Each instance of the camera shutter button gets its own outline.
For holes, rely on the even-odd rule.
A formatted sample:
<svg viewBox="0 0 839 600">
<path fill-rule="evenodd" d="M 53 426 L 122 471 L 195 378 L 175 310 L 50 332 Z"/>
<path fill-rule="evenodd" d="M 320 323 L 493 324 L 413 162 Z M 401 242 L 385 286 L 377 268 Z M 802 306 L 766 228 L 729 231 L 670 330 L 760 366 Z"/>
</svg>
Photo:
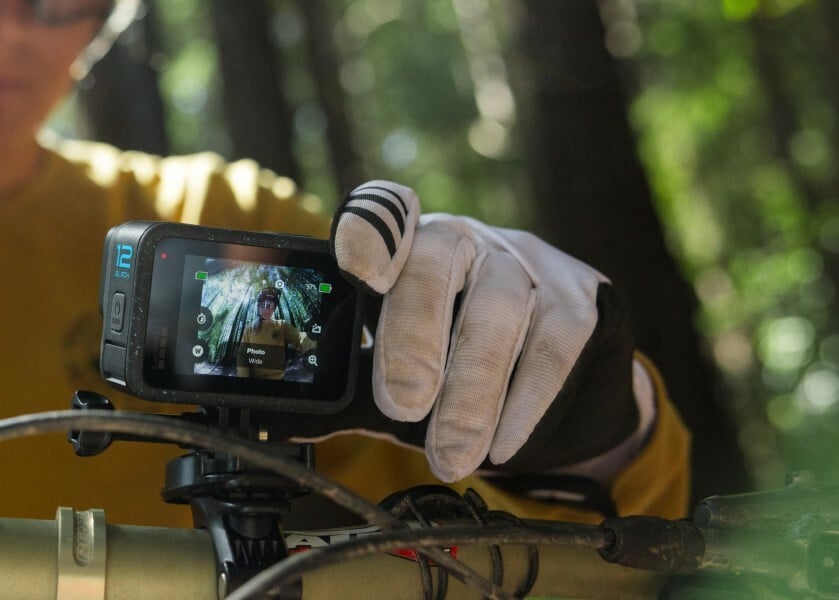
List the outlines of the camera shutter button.
<svg viewBox="0 0 839 600">
<path fill-rule="evenodd" d="M 111 331 L 118 333 L 122 332 L 124 324 L 125 312 L 125 294 L 121 292 L 115 292 L 112 298 L 110 316 L 110 325 Z"/>
</svg>

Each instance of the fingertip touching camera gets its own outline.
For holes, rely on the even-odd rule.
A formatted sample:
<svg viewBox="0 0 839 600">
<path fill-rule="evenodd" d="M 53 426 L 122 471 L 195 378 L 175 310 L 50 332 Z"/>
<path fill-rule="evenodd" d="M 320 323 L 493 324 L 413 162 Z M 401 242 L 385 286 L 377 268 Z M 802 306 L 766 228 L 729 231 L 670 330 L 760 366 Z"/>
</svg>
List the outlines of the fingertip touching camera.
<svg viewBox="0 0 839 600">
<path fill-rule="evenodd" d="M 108 382 L 138 397 L 155 401 L 306 413 L 335 413 L 346 407 L 354 394 L 362 324 L 360 301 L 354 288 L 342 277 L 326 241 L 301 236 L 247 232 L 171 223 L 132 221 L 113 228 L 106 237 L 100 291 L 100 308 L 104 321 L 100 358 L 101 373 Z"/>
</svg>

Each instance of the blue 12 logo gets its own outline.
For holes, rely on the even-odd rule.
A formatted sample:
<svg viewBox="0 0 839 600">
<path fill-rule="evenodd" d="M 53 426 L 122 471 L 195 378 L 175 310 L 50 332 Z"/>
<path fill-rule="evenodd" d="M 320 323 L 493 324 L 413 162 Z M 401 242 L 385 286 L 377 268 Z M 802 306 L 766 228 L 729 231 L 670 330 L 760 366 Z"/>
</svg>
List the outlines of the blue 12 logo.
<svg viewBox="0 0 839 600">
<path fill-rule="evenodd" d="M 126 279 L 130 277 L 131 261 L 133 254 L 133 248 L 131 245 L 121 244 L 116 245 L 116 268 L 114 272 L 114 277 Z"/>
</svg>

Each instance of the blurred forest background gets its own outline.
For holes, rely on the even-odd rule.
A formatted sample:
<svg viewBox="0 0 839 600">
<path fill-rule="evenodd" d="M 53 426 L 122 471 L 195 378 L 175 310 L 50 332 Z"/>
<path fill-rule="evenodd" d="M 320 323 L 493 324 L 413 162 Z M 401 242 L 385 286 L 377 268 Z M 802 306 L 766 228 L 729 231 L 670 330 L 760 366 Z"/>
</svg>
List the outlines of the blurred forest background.
<svg viewBox="0 0 839 600">
<path fill-rule="evenodd" d="M 528 228 L 608 274 L 630 302 L 639 347 L 658 363 L 686 420 L 695 431 L 696 496 L 779 486 L 788 471 L 809 468 L 825 479 L 839 481 L 839 354 L 839 312 L 835 307 L 839 270 L 839 3 L 834 0 L 711 0 L 703 2 L 633 0 L 147 0 L 140 16 L 80 87 L 76 98 L 55 119 L 62 132 L 162 154 L 213 150 L 230 159 L 249 157 L 296 180 L 330 209 L 350 187 L 370 176 L 394 179 L 417 189 L 425 210 L 470 214 L 495 225 Z"/>
</svg>

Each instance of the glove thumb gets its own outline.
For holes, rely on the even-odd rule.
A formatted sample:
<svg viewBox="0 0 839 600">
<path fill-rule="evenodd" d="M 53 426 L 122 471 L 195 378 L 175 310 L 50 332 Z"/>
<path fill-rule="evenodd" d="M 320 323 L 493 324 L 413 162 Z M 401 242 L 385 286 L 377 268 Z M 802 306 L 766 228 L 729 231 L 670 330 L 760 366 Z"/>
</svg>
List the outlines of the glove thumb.
<svg viewBox="0 0 839 600">
<path fill-rule="evenodd" d="M 363 288 L 380 295 L 385 294 L 397 279 L 409 254 L 420 212 L 418 197 L 412 189 L 392 182 L 376 180 L 365 183 L 353 190 L 336 210 L 333 216 L 331 235 L 331 246 L 339 267 L 347 278 Z"/>
</svg>

